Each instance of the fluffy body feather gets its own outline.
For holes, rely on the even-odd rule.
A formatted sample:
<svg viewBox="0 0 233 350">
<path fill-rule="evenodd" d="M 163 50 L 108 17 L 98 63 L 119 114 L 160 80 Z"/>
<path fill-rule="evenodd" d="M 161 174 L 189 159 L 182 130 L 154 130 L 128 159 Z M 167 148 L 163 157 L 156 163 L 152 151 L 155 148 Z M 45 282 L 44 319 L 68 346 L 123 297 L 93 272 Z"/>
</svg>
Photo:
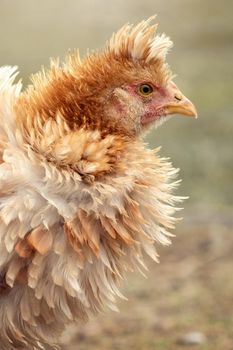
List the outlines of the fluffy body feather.
<svg viewBox="0 0 233 350">
<path fill-rule="evenodd" d="M 172 192 L 179 182 L 173 182 L 177 172 L 167 160 L 159 158 L 157 150 L 149 150 L 138 135 L 142 128 L 138 121 L 142 103 L 130 104 L 126 91 L 118 87 L 139 78 L 148 79 L 153 73 L 160 85 L 165 86 L 172 77 L 164 60 L 171 41 L 164 36 L 154 37 L 155 26 L 149 26 L 149 22 L 143 22 L 135 27 L 126 26 L 114 35 L 103 52 L 93 54 L 81 61 L 77 54 L 70 55 L 62 68 L 53 61 L 50 72 L 37 74 L 33 79 L 33 84 L 22 94 L 20 82 L 15 84 L 16 68 L 5 67 L 0 69 L 0 148 L 1 154 L 0 177 L 0 261 L 1 280 L 0 295 L 0 350 L 50 348 L 66 325 L 71 322 L 88 319 L 91 314 L 101 311 L 103 304 L 115 309 L 115 296 L 122 296 L 118 289 L 119 282 L 130 268 L 144 270 L 143 252 L 157 261 L 157 255 L 154 243 L 169 244 L 171 235 L 168 231 L 173 228 L 176 220 L 173 215 L 176 210 L 175 203 L 180 202 L 181 198 L 173 196 Z M 120 96 L 123 107 L 127 107 L 125 120 L 118 121 L 114 100 Z M 115 93 L 110 96 L 111 86 Z"/>
</svg>

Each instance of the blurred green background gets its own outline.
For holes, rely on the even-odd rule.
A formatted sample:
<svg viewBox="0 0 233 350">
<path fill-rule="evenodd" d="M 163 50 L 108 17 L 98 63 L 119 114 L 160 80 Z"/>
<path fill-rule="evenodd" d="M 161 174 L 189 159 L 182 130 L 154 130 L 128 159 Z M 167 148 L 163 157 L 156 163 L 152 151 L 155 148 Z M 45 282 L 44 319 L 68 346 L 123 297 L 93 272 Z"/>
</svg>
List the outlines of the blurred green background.
<svg viewBox="0 0 233 350">
<path fill-rule="evenodd" d="M 155 349 L 181 349 L 176 340 L 180 333 L 199 328 L 209 338 L 206 344 L 200 345 L 202 349 L 233 349 L 232 321 L 233 295 L 232 273 L 230 268 L 233 244 L 232 235 L 232 217 L 233 195 L 232 189 L 233 165 L 233 0 L 151 0 L 87 1 L 71 0 L 62 1 L 56 0 L 0 0 L 0 65 L 18 65 L 25 87 L 28 83 L 30 74 L 39 70 L 42 65 L 48 66 L 50 57 L 64 57 L 67 50 L 79 47 L 83 56 L 88 48 L 92 49 L 102 47 L 111 34 L 126 22 L 134 23 L 158 13 L 159 32 L 164 32 L 171 37 L 175 45 L 168 57 L 173 72 L 177 74 L 176 83 L 185 94 L 195 103 L 200 119 L 194 120 L 177 116 L 148 136 L 148 140 L 151 147 L 162 145 L 162 155 L 171 157 L 174 165 L 180 168 L 183 181 L 179 190 L 179 194 L 191 196 L 185 204 L 183 224 L 179 225 L 179 233 L 174 245 L 161 254 L 163 263 L 158 267 L 151 264 L 150 283 L 146 283 L 139 277 L 130 277 L 126 292 L 131 298 L 131 304 L 120 304 L 121 318 L 110 313 L 85 327 L 76 335 L 74 329 L 71 342 L 69 333 L 66 339 L 67 349 L 75 349 L 76 343 L 81 343 L 80 349 Z M 125 329 L 134 322 L 131 331 L 125 335 Z M 121 341 L 113 343 L 111 337 L 121 338 Z M 159 311 L 164 302 L 166 305 L 165 310 Z M 136 310 L 132 317 L 131 305 Z M 118 329 L 122 321 L 124 326 Z M 132 340 L 129 334 L 135 334 Z"/>
</svg>

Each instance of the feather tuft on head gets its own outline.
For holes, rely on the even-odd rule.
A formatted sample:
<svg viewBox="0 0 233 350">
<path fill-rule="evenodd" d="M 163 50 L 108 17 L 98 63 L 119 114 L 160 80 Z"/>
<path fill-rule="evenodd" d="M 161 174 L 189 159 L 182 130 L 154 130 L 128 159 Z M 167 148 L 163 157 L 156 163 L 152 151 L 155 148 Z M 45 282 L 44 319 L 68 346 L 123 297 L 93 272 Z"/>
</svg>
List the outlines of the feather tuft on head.
<svg viewBox="0 0 233 350">
<path fill-rule="evenodd" d="M 156 35 L 157 25 L 158 24 L 150 25 L 151 21 L 156 17 L 154 16 L 148 19 L 141 22 L 135 26 L 129 24 L 125 25 L 116 33 L 114 33 L 108 44 L 108 50 L 112 53 L 117 57 L 122 58 L 129 58 L 135 61 L 143 61 L 146 63 L 150 64 L 157 60 L 165 60 L 166 55 L 168 51 L 173 45 L 172 40 L 164 34 Z"/>
</svg>

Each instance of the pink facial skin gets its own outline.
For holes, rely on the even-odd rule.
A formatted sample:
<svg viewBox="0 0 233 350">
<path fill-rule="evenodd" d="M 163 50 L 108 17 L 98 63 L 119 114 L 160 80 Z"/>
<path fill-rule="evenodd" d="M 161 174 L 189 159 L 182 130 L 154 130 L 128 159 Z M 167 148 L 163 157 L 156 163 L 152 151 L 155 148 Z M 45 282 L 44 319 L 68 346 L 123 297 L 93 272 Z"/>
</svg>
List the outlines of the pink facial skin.
<svg viewBox="0 0 233 350">
<path fill-rule="evenodd" d="M 166 87 L 155 86 L 154 82 L 143 81 L 145 82 L 138 82 L 128 85 L 124 87 L 133 97 L 141 100 L 144 106 L 144 113 L 141 117 L 141 124 L 144 125 L 155 121 L 168 114 L 167 105 L 178 103 L 181 99 L 181 94 L 175 83 L 171 81 Z M 143 84 L 148 84 L 153 87 L 153 92 L 146 96 L 142 95 L 139 88 Z"/>
<path fill-rule="evenodd" d="M 106 106 L 106 115 L 112 117 L 121 128 L 125 128 L 133 134 L 137 134 L 144 130 L 153 123 L 159 125 L 161 121 L 166 120 L 166 116 L 174 114 L 179 114 L 189 116 L 197 117 L 197 113 L 194 105 L 182 94 L 178 88 L 172 81 L 168 82 L 166 86 L 156 86 L 152 81 L 138 81 L 130 84 L 115 88 L 113 92 L 110 96 L 109 102 Z M 150 85 L 145 93 L 143 85 Z"/>
</svg>

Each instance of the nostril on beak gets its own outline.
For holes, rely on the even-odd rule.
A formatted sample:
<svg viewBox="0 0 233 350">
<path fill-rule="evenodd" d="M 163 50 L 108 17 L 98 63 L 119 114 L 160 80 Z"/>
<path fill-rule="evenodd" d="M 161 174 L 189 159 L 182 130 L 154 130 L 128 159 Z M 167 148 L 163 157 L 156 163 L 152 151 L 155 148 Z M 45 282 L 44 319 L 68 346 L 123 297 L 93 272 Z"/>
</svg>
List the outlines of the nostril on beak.
<svg viewBox="0 0 233 350">
<path fill-rule="evenodd" d="M 177 95 L 176 93 L 174 97 L 177 101 L 181 101 L 182 99 L 182 95 L 177 93 Z"/>
</svg>

